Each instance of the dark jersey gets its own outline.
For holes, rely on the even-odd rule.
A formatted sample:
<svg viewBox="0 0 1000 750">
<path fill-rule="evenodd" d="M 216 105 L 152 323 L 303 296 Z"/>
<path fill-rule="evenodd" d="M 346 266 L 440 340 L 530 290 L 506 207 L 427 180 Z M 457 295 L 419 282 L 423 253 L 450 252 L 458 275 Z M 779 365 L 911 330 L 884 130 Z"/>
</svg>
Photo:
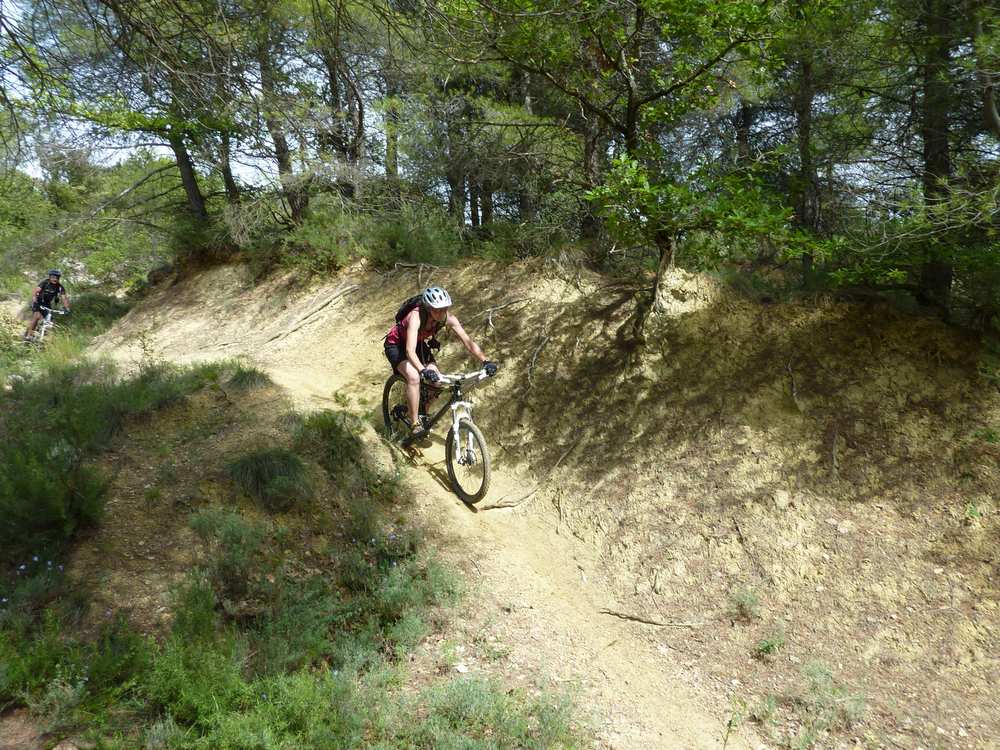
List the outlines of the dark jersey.
<svg viewBox="0 0 1000 750">
<path fill-rule="evenodd" d="M 60 296 L 66 293 L 65 288 L 59 283 L 52 284 L 47 278 L 38 284 L 40 291 L 36 301 L 41 305 L 47 307 L 52 307 L 59 302 Z"/>
</svg>

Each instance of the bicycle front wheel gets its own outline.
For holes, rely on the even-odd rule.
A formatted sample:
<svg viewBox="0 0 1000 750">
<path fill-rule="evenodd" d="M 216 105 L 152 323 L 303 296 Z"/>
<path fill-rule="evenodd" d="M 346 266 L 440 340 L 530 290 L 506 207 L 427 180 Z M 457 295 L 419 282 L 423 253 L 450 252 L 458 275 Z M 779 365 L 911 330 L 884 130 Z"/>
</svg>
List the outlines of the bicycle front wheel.
<svg viewBox="0 0 1000 750">
<path fill-rule="evenodd" d="M 453 489 L 460 499 L 467 504 L 475 504 L 485 496 L 490 482 L 490 460 L 484 437 L 476 425 L 469 420 L 463 419 L 457 423 L 458 434 L 457 447 L 455 437 L 456 425 L 450 429 L 446 439 L 446 461 L 449 478 Z"/>
<path fill-rule="evenodd" d="M 405 420 L 407 416 L 406 381 L 399 375 L 395 374 L 389 378 L 384 387 L 382 402 L 382 412 L 386 436 L 391 440 L 397 441 L 408 433 L 409 429 Z"/>
</svg>

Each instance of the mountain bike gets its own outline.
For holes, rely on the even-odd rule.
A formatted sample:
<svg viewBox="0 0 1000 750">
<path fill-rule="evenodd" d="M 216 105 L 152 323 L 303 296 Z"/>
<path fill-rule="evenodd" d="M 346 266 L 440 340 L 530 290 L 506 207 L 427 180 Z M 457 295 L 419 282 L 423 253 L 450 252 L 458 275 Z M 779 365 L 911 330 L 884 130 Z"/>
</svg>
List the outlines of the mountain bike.
<svg viewBox="0 0 1000 750">
<path fill-rule="evenodd" d="M 431 384 L 421 381 L 419 411 L 426 435 L 447 412 L 451 411 L 452 423 L 445 441 L 447 471 L 452 489 L 464 503 L 474 504 L 485 496 L 490 482 L 490 458 L 484 437 L 473 421 L 473 406 L 466 393 L 489 377 L 483 369 L 469 374 L 442 374 L 436 383 Z M 400 374 L 393 374 L 386 382 L 383 393 L 382 410 L 386 433 L 389 439 L 406 447 L 413 441 L 406 397 L 406 381 Z M 446 392 L 450 392 L 449 396 L 433 416 L 426 415 L 429 405 Z"/>
<path fill-rule="evenodd" d="M 26 340 L 28 343 L 41 344 L 45 336 L 51 328 L 56 327 L 56 323 L 53 320 L 53 314 L 64 315 L 68 313 L 68 310 L 60 310 L 54 309 L 44 306 L 40 306 L 40 310 L 44 311 L 44 315 L 39 321 L 33 334 Z"/>
</svg>

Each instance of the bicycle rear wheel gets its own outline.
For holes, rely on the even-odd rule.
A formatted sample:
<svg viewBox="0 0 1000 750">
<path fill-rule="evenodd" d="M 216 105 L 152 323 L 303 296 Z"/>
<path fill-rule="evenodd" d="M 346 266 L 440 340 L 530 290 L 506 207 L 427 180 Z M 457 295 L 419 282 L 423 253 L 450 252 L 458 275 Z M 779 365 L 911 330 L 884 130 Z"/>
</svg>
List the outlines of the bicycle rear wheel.
<svg viewBox="0 0 1000 750">
<path fill-rule="evenodd" d="M 390 440 L 397 441 L 409 432 L 409 427 L 406 420 L 407 415 L 406 382 L 400 375 L 394 374 L 389 378 L 384 387 L 382 402 L 382 411 L 385 433 Z"/>
<path fill-rule="evenodd" d="M 457 423 L 458 435 L 458 449 L 456 454 L 455 437 L 455 425 L 450 429 L 446 439 L 446 461 L 449 478 L 453 489 L 460 499 L 467 504 L 475 504 L 485 496 L 490 482 L 490 459 L 484 437 L 476 425 L 469 420 L 463 419 Z"/>
</svg>

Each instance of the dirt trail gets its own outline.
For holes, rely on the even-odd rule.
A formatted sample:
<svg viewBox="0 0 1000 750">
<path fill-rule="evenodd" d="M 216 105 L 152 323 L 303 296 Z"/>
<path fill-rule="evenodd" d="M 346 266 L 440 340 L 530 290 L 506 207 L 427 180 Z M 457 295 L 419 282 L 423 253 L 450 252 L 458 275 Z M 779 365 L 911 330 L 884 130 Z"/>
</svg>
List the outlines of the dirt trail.
<svg viewBox="0 0 1000 750">
<path fill-rule="evenodd" d="M 511 649 L 504 668 L 509 678 L 539 685 L 554 684 L 573 688 L 585 712 L 593 716 L 601 746 L 625 749 L 766 748 L 757 738 L 732 735 L 724 745 L 728 709 L 715 686 L 697 684 L 698 676 L 682 669 L 664 638 L 677 636 L 677 630 L 621 620 L 600 610 L 618 610 L 610 583 L 601 576 L 597 548 L 571 534 L 548 504 L 539 501 L 546 489 L 518 508 L 477 511 L 467 508 L 447 489 L 440 436 L 415 459 L 395 458 L 412 466 L 404 475 L 420 499 L 419 508 L 445 558 L 462 569 L 473 583 L 473 601 L 467 605 L 470 631 L 487 626 Z M 232 288 L 235 271 L 221 268 L 172 287 L 162 287 L 94 345 L 95 352 L 132 364 L 146 357 L 180 362 L 241 357 L 266 370 L 302 410 L 345 406 L 374 419 L 387 369 L 380 342 L 392 300 L 399 299 L 400 284 L 363 272 L 305 292 L 291 278 L 271 280 L 259 288 L 238 280 L 241 294 L 217 294 L 221 284 Z M 500 460 L 485 506 L 504 496 L 519 497 L 536 484 Z M 386 455 L 373 428 L 367 439 Z"/>
</svg>

